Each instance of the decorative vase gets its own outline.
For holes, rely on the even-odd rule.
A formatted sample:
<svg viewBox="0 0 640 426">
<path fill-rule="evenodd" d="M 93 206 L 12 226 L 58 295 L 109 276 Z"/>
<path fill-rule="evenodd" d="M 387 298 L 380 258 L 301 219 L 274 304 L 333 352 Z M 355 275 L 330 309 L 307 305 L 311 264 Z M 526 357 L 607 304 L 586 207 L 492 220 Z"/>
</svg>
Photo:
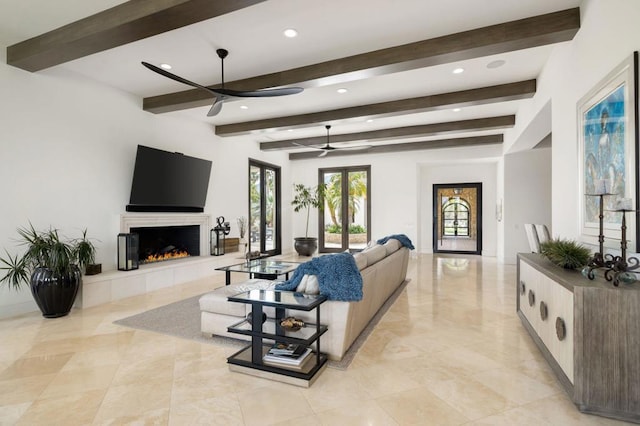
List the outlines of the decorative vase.
<svg viewBox="0 0 640 426">
<path fill-rule="evenodd" d="M 55 318 L 65 316 L 70 312 L 78 292 L 81 281 L 81 274 L 80 269 L 73 264 L 67 274 L 59 275 L 50 269 L 42 267 L 36 268 L 31 276 L 30 285 L 32 294 L 40 310 L 45 318 Z"/>
<path fill-rule="evenodd" d="M 298 237 L 293 239 L 295 240 L 294 247 L 298 254 L 304 256 L 312 256 L 316 251 L 318 246 L 317 242 L 317 238 L 313 237 Z"/>
</svg>

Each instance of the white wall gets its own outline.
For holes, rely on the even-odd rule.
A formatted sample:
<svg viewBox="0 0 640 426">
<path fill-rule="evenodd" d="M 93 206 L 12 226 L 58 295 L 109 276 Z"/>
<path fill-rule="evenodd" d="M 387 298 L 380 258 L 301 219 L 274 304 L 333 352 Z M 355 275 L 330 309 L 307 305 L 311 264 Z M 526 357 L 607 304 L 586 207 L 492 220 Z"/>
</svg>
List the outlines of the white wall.
<svg viewBox="0 0 640 426">
<path fill-rule="evenodd" d="M 482 255 L 495 257 L 497 252 L 497 222 L 495 214 L 496 208 L 497 178 L 497 159 L 486 163 L 472 163 L 462 164 L 450 163 L 446 165 L 440 164 L 428 164 L 420 166 L 420 179 L 419 183 L 420 203 L 420 211 L 419 220 L 421 224 L 420 251 L 426 253 L 433 253 L 433 184 L 469 183 L 482 183 Z"/>
<path fill-rule="evenodd" d="M 504 263 L 516 264 L 518 252 L 531 252 L 524 228 L 524 223 L 546 224 L 553 236 L 553 231 L 551 227 L 551 148 L 540 148 L 504 156 L 504 198 L 503 213 L 504 229 Z"/>
<path fill-rule="evenodd" d="M 7 65 L 4 55 L 0 60 L 0 189 L 2 196 L 0 228 L 0 250 L 18 253 L 16 228 L 32 222 L 37 229 L 57 228 L 65 235 L 76 238 L 85 227 L 90 237 L 97 240 L 97 262 L 103 263 L 103 270 L 115 269 L 116 255 L 116 236 L 119 231 L 119 217 L 128 202 L 137 144 L 141 144 L 211 160 L 213 165 L 205 213 L 215 216 L 224 215 L 232 224 L 232 235 L 237 235 L 236 218 L 247 213 L 247 166 L 249 156 L 284 166 L 286 175 L 288 159 L 282 154 L 262 154 L 255 142 L 236 138 L 232 143 L 216 137 L 210 124 L 182 118 L 176 115 L 156 115 L 142 111 L 140 98 L 95 83 L 55 68 L 43 72 L 31 73 Z M 0 290 L 0 317 L 37 309 L 28 288 L 15 292 L 4 286 Z"/>
<path fill-rule="evenodd" d="M 316 185 L 318 169 L 343 166 L 371 165 L 372 239 L 377 239 L 390 234 L 403 233 L 410 237 L 418 251 L 431 252 L 431 192 L 430 179 L 437 179 L 432 183 L 442 183 L 439 176 L 446 176 L 446 182 L 483 182 L 484 214 L 484 255 L 495 256 L 496 250 L 495 204 L 496 172 L 496 163 L 501 151 L 501 146 L 457 148 L 385 154 L 373 154 L 362 156 L 326 157 L 321 159 L 299 160 L 291 163 L 292 182 Z M 304 232 L 304 219 L 302 214 L 293 214 L 293 233 L 301 236 Z M 317 234 L 317 215 L 312 215 L 310 226 L 314 236 Z"/>
<path fill-rule="evenodd" d="M 581 6 L 581 28 L 573 40 L 555 49 L 538 80 L 538 90 L 532 103 L 518 113 L 518 122 L 516 128 L 508 134 L 506 146 L 515 145 L 529 123 L 550 100 L 553 106 L 552 115 L 553 144 L 552 149 L 552 224 L 554 236 L 580 240 L 579 201 L 583 194 L 578 193 L 578 181 L 577 102 L 613 69 L 631 55 L 633 51 L 640 50 L 640 2 L 636 0 L 584 0 Z"/>
</svg>

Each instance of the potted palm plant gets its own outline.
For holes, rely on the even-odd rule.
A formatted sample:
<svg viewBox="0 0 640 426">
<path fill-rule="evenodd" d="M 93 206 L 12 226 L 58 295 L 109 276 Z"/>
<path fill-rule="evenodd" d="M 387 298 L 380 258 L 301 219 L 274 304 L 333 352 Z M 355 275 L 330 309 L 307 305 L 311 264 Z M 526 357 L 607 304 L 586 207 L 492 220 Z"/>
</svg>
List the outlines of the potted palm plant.
<svg viewBox="0 0 640 426">
<path fill-rule="evenodd" d="M 306 210 L 306 220 L 305 237 L 298 237 L 294 238 L 294 248 L 299 255 L 310 256 L 315 252 L 318 246 L 316 237 L 309 237 L 308 234 L 309 221 L 311 208 L 322 209 L 324 201 L 325 184 L 323 184 L 313 187 L 309 187 L 302 184 L 294 184 L 294 197 L 291 203 L 295 212 Z"/>
<path fill-rule="evenodd" d="M 0 284 L 5 284 L 17 290 L 24 284 L 29 283 L 32 295 L 45 318 L 54 318 L 64 316 L 68 314 L 76 298 L 81 282 L 81 269 L 95 260 L 95 247 L 86 235 L 86 230 L 82 233 L 82 238 L 67 240 L 61 239 L 57 229 L 50 228 L 46 231 L 37 231 L 31 223 L 28 227 L 22 227 L 17 229 L 21 242 L 27 248 L 21 256 L 8 253 L 6 258 L 0 257 L 0 270 L 5 271 L 5 275 L 0 280 Z"/>
</svg>

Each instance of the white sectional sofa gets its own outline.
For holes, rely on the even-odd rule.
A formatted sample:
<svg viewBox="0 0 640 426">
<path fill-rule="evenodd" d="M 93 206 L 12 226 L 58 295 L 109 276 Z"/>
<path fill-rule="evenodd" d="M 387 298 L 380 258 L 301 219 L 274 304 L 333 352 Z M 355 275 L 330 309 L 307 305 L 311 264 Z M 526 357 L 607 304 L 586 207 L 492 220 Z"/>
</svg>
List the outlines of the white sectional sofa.
<svg viewBox="0 0 640 426">
<path fill-rule="evenodd" d="M 322 336 L 321 349 L 331 360 L 340 360 L 383 304 L 406 278 L 409 255 L 409 249 L 402 246 L 398 240 L 391 239 L 382 245 L 376 244 L 354 255 L 354 259 L 362 277 L 363 283 L 363 300 L 350 302 L 329 300 L 321 305 L 321 323 L 328 325 L 328 332 Z M 250 339 L 250 337 L 227 332 L 227 327 L 239 321 L 251 311 L 251 305 L 226 301 L 227 297 L 253 289 L 274 289 L 276 282 L 267 280 L 253 279 L 245 282 L 224 286 L 204 295 L 200 298 L 201 320 L 201 329 L 203 334 Z M 294 311 L 290 314 L 309 322 L 315 322 L 315 312 Z M 274 311 L 267 308 L 265 311 L 269 317 L 274 317 Z"/>
</svg>

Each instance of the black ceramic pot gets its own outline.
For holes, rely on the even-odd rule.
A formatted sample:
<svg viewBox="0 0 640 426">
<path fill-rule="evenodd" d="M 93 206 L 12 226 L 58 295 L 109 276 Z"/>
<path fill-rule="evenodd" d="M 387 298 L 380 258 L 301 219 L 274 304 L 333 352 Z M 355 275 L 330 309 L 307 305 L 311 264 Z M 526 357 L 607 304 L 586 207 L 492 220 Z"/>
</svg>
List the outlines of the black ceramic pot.
<svg viewBox="0 0 640 426">
<path fill-rule="evenodd" d="M 316 251 L 318 246 L 317 242 L 317 238 L 313 237 L 298 237 L 293 239 L 295 240 L 294 247 L 298 254 L 304 256 L 312 256 Z"/>
<path fill-rule="evenodd" d="M 69 271 L 65 274 L 61 275 L 55 274 L 52 270 L 42 267 L 36 268 L 31 277 L 30 286 L 32 294 L 40 310 L 45 318 L 55 318 L 67 315 L 72 307 L 78 292 L 81 281 L 81 272 L 77 266 L 72 265 Z"/>
</svg>

